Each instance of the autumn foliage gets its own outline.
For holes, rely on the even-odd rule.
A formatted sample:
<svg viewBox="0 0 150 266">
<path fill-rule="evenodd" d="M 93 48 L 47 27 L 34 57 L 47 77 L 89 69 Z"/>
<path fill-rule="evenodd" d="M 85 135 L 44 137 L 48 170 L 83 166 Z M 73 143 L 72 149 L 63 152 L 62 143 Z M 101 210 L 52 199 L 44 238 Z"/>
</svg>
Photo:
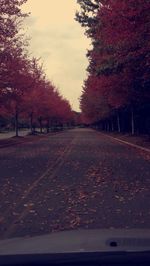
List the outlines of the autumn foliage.
<svg viewBox="0 0 150 266">
<path fill-rule="evenodd" d="M 23 14 L 20 7 L 28 0 L 1 0 L 0 7 L 0 118 L 6 118 L 15 122 L 16 134 L 17 136 L 18 134 L 19 121 L 22 120 L 26 121 L 26 124 L 30 124 L 31 132 L 33 132 L 35 126 L 40 127 L 42 133 L 42 128 L 46 126 L 47 132 L 52 125 L 61 125 L 68 123 L 72 120 L 72 111 L 69 102 L 61 96 L 54 84 L 46 78 L 43 68 L 38 59 L 30 57 L 28 51 L 28 42 L 21 30 L 22 29 L 24 18 L 29 14 Z"/>
<path fill-rule="evenodd" d="M 146 132 L 150 133 L 150 121 L 149 117 L 150 105 L 150 38 L 150 0 L 77 0 L 82 9 L 77 13 L 76 18 L 86 30 L 86 34 L 92 41 L 92 48 L 87 55 L 89 59 L 88 74 L 87 80 L 84 82 L 83 93 L 81 99 L 81 108 L 85 118 L 88 123 L 98 123 L 103 129 L 114 130 L 115 128 L 119 131 L 132 131 L 132 135 L 136 132 Z"/>
</svg>

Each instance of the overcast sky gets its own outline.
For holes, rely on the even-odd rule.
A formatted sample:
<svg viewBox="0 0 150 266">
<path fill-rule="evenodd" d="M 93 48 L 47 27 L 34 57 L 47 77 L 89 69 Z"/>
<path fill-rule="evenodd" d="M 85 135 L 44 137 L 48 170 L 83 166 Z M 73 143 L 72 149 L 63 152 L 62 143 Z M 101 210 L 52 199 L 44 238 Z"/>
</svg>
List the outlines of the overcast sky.
<svg viewBox="0 0 150 266">
<path fill-rule="evenodd" d="M 48 78 L 53 81 L 58 88 L 62 95 L 68 99 L 73 107 L 74 110 L 79 110 L 79 102 L 78 98 L 80 97 L 82 88 L 83 81 L 86 76 L 86 70 L 88 63 L 86 56 L 86 52 L 89 47 L 89 40 L 84 35 L 84 29 L 82 29 L 79 23 L 74 20 L 76 10 L 79 8 L 75 0 L 29 0 L 24 6 L 24 10 L 31 13 L 30 17 L 26 21 L 28 28 L 27 34 L 31 37 L 30 45 L 30 49 L 33 55 L 37 57 L 41 57 L 45 67 Z"/>
</svg>

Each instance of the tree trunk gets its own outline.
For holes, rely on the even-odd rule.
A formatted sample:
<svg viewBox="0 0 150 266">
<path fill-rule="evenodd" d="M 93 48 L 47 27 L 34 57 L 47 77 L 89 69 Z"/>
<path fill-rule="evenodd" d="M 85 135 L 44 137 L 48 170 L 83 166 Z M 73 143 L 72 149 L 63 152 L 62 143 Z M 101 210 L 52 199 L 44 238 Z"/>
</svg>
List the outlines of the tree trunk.
<svg viewBox="0 0 150 266">
<path fill-rule="evenodd" d="M 30 129 L 32 135 L 33 133 L 33 113 L 31 113 L 30 116 Z"/>
<path fill-rule="evenodd" d="M 50 123 L 49 119 L 47 119 L 47 133 L 49 133 Z"/>
<path fill-rule="evenodd" d="M 105 122 L 107 123 L 107 132 L 109 132 L 109 121 Z"/>
<path fill-rule="evenodd" d="M 133 106 L 131 109 L 131 132 L 133 136 L 135 133 L 135 124 L 134 113 Z"/>
<path fill-rule="evenodd" d="M 113 120 L 111 120 L 111 129 L 113 133 L 114 131 L 114 127 Z"/>
<path fill-rule="evenodd" d="M 39 120 L 40 128 L 40 133 L 42 134 L 43 133 L 42 128 L 42 119 Z"/>
<path fill-rule="evenodd" d="M 18 137 L 19 135 L 18 121 L 18 111 L 16 108 L 15 119 L 15 136 Z"/>
<path fill-rule="evenodd" d="M 105 131 L 105 122 L 103 120 L 102 124 L 102 128 L 103 126 L 102 130 Z"/>
<path fill-rule="evenodd" d="M 117 120 L 118 132 L 120 133 L 121 132 L 120 119 L 119 112 L 117 115 Z"/>
</svg>

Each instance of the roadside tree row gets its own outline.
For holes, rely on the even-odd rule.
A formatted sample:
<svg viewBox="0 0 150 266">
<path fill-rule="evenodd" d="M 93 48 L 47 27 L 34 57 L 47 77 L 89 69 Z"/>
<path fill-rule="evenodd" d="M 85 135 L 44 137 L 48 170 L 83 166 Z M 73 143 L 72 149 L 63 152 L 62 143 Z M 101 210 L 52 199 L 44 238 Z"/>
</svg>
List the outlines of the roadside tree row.
<svg viewBox="0 0 150 266">
<path fill-rule="evenodd" d="M 85 28 L 86 34 L 92 41 L 92 49 L 88 51 L 87 55 L 89 59 L 88 76 L 84 83 L 83 92 L 81 98 L 81 107 L 84 119 L 87 123 L 96 125 L 102 129 L 109 131 L 130 132 L 133 134 L 138 133 L 150 133 L 150 45 L 150 0 L 145 0 L 78 0 L 81 10 L 77 13 L 76 18 L 81 24 Z"/>
<path fill-rule="evenodd" d="M 61 96 L 54 84 L 48 80 L 44 72 L 43 68 L 38 59 L 30 57 L 28 51 L 28 41 L 22 32 L 24 18 L 28 16 L 28 14 L 23 14 L 20 7 L 28 0 L 1 0 L 0 11 L 0 122 L 5 125 L 10 123 L 10 121 L 14 123 L 16 131 L 16 135 L 18 136 L 19 122 L 25 121 L 23 122 L 30 127 L 32 134 L 34 131 L 35 127 L 40 127 L 41 133 L 44 126 L 49 133 L 49 128 L 53 126 L 63 126 L 64 124 L 71 123 L 72 119 L 72 111 L 69 102 Z"/>
</svg>

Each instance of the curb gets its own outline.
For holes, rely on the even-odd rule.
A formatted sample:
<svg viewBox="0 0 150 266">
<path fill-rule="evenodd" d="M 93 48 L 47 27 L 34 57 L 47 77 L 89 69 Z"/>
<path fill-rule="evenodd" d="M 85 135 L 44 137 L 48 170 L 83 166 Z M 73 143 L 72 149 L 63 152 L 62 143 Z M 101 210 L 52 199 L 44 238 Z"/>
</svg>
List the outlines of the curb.
<svg viewBox="0 0 150 266">
<path fill-rule="evenodd" d="M 26 142 L 22 141 L 18 141 L 17 143 L 17 141 L 13 143 L 9 143 L 0 145 L 0 149 L 10 147 L 15 146 L 20 144 L 29 143 L 32 141 L 30 140 L 26 141 L 28 142 L 24 141 Z M 60 131 L 62 132 L 48 133 L 47 135 L 43 135 L 43 136 L 47 137 L 52 136 L 59 134 L 64 133 L 64 131 Z M 42 138 L 42 135 L 39 135 L 41 138 L 39 139 L 43 139 Z M 27 136 L 28 135 L 24 136 L 27 137 Z M 9 139 L 11 139 L 10 137 Z"/>
<path fill-rule="evenodd" d="M 142 150 L 147 152 L 150 153 L 150 149 L 142 147 L 143 146 L 138 145 L 125 141 L 122 140 L 118 138 L 113 137 L 103 133 L 99 132 L 101 134 L 105 136 L 114 140 L 123 144 L 125 144 L 129 146 L 134 147 L 134 148 Z"/>
</svg>

